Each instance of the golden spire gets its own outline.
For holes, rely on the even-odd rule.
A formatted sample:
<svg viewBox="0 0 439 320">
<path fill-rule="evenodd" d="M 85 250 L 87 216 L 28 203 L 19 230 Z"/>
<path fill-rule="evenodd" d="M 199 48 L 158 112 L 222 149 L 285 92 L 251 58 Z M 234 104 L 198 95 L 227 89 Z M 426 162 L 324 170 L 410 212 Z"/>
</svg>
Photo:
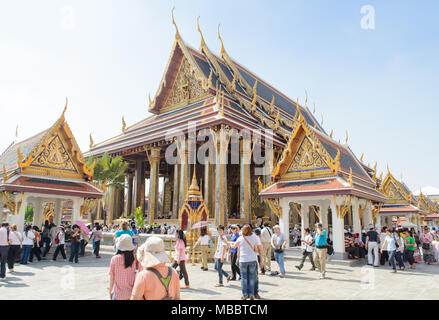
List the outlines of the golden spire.
<svg viewBox="0 0 439 320">
<path fill-rule="evenodd" d="M 337 149 L 337 154 L 334 160 L 334 163 L 337 169 L 341 168 L 340 167 L 340 149 Z"/>
<path fill-rule="evenodd" d="M 345 144 L 349 143 L 348 142 L 348 138 L 349 138 L 347 129 L 346 131 Z"/>
<path fill-rule="evenodd" d="M 196 177 L 196 165 L 194 162 L 194 169 L 193 173 L 192 182 L 189 188 L 190 194 L 193 194 L 200 191 L 198 185 Z"/>
<path fill-rule="evenodd" d="M 331 139 L 333 136 L 333 129 L 331 129 L 330 136 Z"/>
<path fill-rule="evenodd" d="M 89 147 L 90 147 L 91 150 L 94 146 L 94 143 L 91 132 L 89 136 L 90 143 Z"/>
<path fill-rule="evenodd" d="M 24 158 L 20 150 L 20 148 L 17 149 L 18 165 L 20 166 L 22 162 L 24 159 Z"/>
<path fill-rule="evenodd" d="M 67 111 L 68 103 L 68 99 L 66 96 L 66 103 L 64 109 L 60 118 L 64 119 L 65 113 Z"/>
<path fill-rule="evenodd" d="M 204 38 L 202 32 L 200 28 L 199 23 L 200 16 L 198 16 L 197 19 L 197 29 L 200 34 L 201 38 L 200 47 L 200 52 L 202 49 L 206 44 L 204 40 Z"/>
<path fill-rule="evenodd" d="M 180 38 L 180 36 L 178 28 L 174 18 L 174 11 L 175 7 L 173 7 L 171 13 L 172 18 L 172 22 L 176 30 L 176 34 L 175 37 L 178 41 Z"/>
<path fill-rule="evenodd" d="M 300 110 L 299 103 L 299 99 L 297 96 L 296 105 L 296 106 L 298 114 L 298 118 L 299 122 L 303 122 L 304 120 L 304 119 Z"/>
<path fill-rule="evenodd" d="M 5 165 L 3 165 L 3 183 L 6 183 L 7 179 L 7 173 Z"/>
<path fill-rule="evenodd" d="M 390 174 L 389 166 L 387 162 L 387 174 Z"/>
<path fill-rule="evenodd" d="M 306 89 L 305 91 L 305 105 L 307 105 L 308 98 L 308 94 Z"/>
<path fill-rule="evenodd" d="M 224 45 L 220 34 L 220 24 L 218 24 L 218 39 L 220 40 L 221 44 L 221 55 L 223 55 L 225 51 Z"/>
<path fill-rule="evenodd" d="M 374 166 L 373 169 L 376 173 L 377 164 L 377 161 L 376 161 Z"/>
<path fill-rule="evenodd" d="M 127 130 L 127 126 L 123 115 L 122 118 L 122 132 L 126 132 Z"/>
<path fill-rule="evenodd" d="M 353 185 L 352 170 L 352 168 L 350 168 L 350 172 L 348 180 L 348 182 L 352 187 Z"/>
<path fill-rule="evenodd" d="M 362 153 L 360 158 L 360 162 L 363 162 L 364 153 Z"/>
<path fill-rule="evenodd" d="M 383 172 L 381 172 L 379 178 L 380 181 L 382 181 L 383 176 Z"/>
</svg>

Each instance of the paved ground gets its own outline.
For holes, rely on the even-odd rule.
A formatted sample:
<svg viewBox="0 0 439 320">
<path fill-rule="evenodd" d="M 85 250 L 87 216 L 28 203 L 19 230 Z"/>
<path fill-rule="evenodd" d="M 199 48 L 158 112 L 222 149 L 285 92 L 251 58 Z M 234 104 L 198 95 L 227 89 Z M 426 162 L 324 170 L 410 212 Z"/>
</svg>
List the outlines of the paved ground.
<svg viewBox="0 0 439 320">
<path fill-rule="evenodd" d="M 378 268 L 332 264 L 328 266 L 327 280 L 320 280 L 318 272 L 308 271 L 309 263 L 305 265 L 304 271 L 298 272 L 294 267 L 298 261 L 293 259 L 286 261 L 287 274 L 285 279 L 269 276 L 259 276 L 261 297 L 268 299 L 439 299 L 439 265 L 433 265 L 428 266 L 420 262 L 415 271 L 406 271 L 395 274 L 390 273 L 389 267 L 382 267 Z M 48 261 L 36 262 L 25 266 L 17 265 L 15 274 L 7 274 L 7 280 L 0 283 L 0 299 L 109 299 L 108 288 L 109 278 L 107 274 L 111 254 L 103 253 L 103 258 L 98 260 L 90 255 L 81 259 L 79 264 L 70 264 L 66 262 L 56 262 Z M 214 288 L 217 278 L 217 274 L 213 269 L 213 264 L 209 264 L 210 271 L 202 272 L 199 265 L 193 266 L 189 264 L 188 269 L 192 289 L 182 290 L 182 299 L 202 300 L 207 299 L 232 300 L 241 298 L 240 282 L 234 281 L 222 288 Z M 230 265 L 225 266 L 226 271 L 230 270 Z"/>
</svg>

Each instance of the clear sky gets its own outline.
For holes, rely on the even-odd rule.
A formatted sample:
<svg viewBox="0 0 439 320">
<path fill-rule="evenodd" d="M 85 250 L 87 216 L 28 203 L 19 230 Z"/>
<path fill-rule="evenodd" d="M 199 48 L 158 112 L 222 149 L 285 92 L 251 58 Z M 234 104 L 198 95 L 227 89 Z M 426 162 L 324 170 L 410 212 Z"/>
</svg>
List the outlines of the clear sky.
<svg viewBox="0 0 439 320">
<path fill-rule="evenodd" d="M 66 118 L 82 150 L 88 151 L 90 132 L 96 143 L 121 133 L 121 116 L 130 125 L 147 117 L 147 94 L 154 96 L 171 51 L 175 32 L 170 18 L 171 8 L 175 6 L 175 17 L 182 36 L 189 45 L 198 49 L 200 38 L 195 26 L 198 14 L 205 39 L 212 51 L 219 52 L 220 47 L 216 30 L 219 22 L 227 51 L 233 58 L 290 97 L 303 102 L 306 89 L 309 95 L 309 107 L 315 100 L 318 120 L 323 116 L 326 130 L 334 129 L 334 136 L 344 141 L 345 131 L 349 131 L 349 144 L 358 157 L 364 152 L 365 163 L 378 161 L 378 171 L 385 171 L 387 162 L 395 176 L 400 177 L 414 190 L 427 185 L 439 186 L 438 152 L 439 50 L 439 1 L 367 0 L 224 1 L 69 0 L 5 0 L 0 3 L 0 148 L 4 150 L 14 139 L 17 124 L 20 140 L 48 128 L 61 115 L 66 95 L 70 102 Z M 375 30 L 364 30 L 361 26 L 361 7 L 371 4 L 375 11 Z"/>
</svg>

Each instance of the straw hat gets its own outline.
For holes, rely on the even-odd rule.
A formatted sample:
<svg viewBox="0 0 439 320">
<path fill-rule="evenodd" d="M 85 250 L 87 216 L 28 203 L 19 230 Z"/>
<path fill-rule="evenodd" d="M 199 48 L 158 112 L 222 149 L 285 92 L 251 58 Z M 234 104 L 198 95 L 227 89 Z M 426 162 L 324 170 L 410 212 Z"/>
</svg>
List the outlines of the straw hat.
<svg viewBox="0 0 439 320">
<path fill-rule="evenodd" d="M 121 251 L 133 251 L 135 248 L 132 242 L 132 237 L 128 234 L 124 234 L 122 235 L 116 239 L 116 248 Z"/>
<path fill-rule="evenodd" d="M 164 243 L 162 239 L 155 236 L 153 236 L 148 238 L 142 246 L 140 246 L 137 252 L 137 258 L 144 268 L 150 268 L 162 263 L 170 263 L 168 256 L 165 252 L 164 247 Z"/>
</svg>

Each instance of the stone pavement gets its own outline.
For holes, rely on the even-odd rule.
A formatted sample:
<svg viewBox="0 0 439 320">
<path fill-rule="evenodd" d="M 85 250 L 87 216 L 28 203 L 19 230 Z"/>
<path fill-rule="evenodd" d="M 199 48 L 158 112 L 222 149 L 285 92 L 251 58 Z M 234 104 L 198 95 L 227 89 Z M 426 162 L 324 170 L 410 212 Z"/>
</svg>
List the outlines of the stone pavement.
<svg viewBox="0 0 439 320">
<path fill-rule="evenodd" d="M 392 274 L 389 267 L 349 266 L 333 264 L 327 266 L 327 279 L 320 280 L 318 272 L 308 270 L 310 266 L 308 261 L 300 273 L 294 266 L 298 263 L 293 260 L 286 260 L 286 267 L 287 273 L 284 279 L 267 275 L 259 276 L 260 294 L 265 299 L 413 299 L 439 299 L 439 266 L 418 263 L 416 270 L 400 272 Z M 109 299 L 108 289 L 109 283 L 108 269 L 111 257 L 111 253 L 102 253 L 102 259 L 96 259 L 88 252 L 85 258 L 81 258 L 79 264 L 71 264 L 62 261 L 54 262 L 48 260 L 25 265 L 16 265 L 16 273 L 7 275 L 7 281 L 0 281 L 0 299 L 45 299 L 49 300 L 66 299 L 72 300 L 79 299 Z M 191 284 L 191 289 L 182 290 L 182 299 L 199 300 L 209 299 L 228 300 L 238 300 L 241 295 L 240 281 L 233 281 L 221 288 L 214 287 L 218 280 L 218 276 L 211 263 L 207 272 L 201 271 L 199 265 L 192 266 L 189 262 L 187 266 Z M 225 270 L 230 271 L 230 264 L 225 264 Z M 277 271 L 277 265 L 273 261 L 273 269 Z"/>
</svg>

